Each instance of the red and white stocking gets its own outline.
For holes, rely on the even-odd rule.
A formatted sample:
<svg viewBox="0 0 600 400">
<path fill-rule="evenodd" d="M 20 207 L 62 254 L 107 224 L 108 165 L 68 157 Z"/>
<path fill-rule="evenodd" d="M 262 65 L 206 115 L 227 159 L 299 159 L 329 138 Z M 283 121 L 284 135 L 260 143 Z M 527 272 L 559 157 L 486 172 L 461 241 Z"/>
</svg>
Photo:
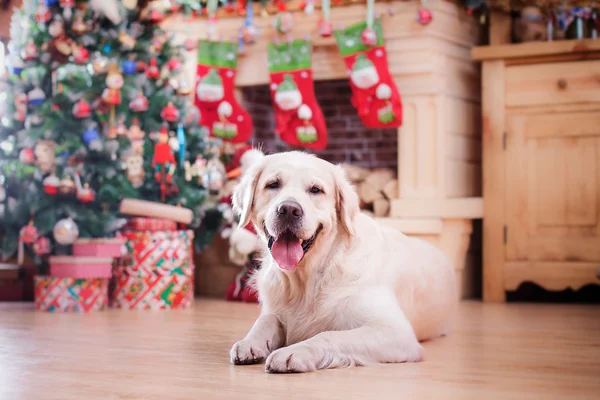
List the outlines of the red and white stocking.
<svg viewBox="0 0 600 400">
<path fill-rule="evenodd" d="M 399 127 L 402 123 L 402 104 L 399 92 L 389 70 L 386 51 L 383 42 L 382 24 L 378 21 L 373 24 L 373 29 L 369 29 L 366 23 L 360 23 L 344 30 L 335 31 L 338 46 L 346 64 L 353 96 L 351 101 L 364 125 L 371 128 Z"/>
<path fill-rule="evenodd" d="M 229 42 L 212 42 L 204 40 L 199 43 L 198 57 L 196 97 L 195 103 L 201 112 L 200 124 L 208 128 L 211 135 L 235 143 L 247 142 L 251 136 L 253 127 L 251 118 L 247 111 L 236 102 L 234 95 L 234 86 L 237 64 L 237 44 Z"/>
<path fill-rule="evenodd" d="M 276 115 L 276 131 L 284 142 L 296 147 L 302 147 L 314 150 L 323 150 L 327 144 L 327 131 L 324 118 L 315 96 L 311 65 L 311 42 L 303 40 L 298 40 L 281 45 L 269 44 L 269 61 L 271 89 L 271 95 Z"/>
</svg>

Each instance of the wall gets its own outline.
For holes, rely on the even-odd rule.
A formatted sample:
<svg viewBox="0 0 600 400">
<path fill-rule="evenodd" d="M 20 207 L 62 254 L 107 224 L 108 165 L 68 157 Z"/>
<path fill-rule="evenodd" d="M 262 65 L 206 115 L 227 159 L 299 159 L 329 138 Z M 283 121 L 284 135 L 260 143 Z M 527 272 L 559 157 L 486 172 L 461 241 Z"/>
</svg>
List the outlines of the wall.
<svg viewBox="0 0 600 400">
<path fill-rule="evenodd" d="M 315 93 L 325 117 L 328 130 L 328 145 L 326 149 L 316 153 L 321 157 L 335 163 L 348 162 L 367 167 L 386 167 L 397 169 L 397 129 L 369 129 L 364 127 L 350 102 L 351 90 L 347 80 L 315 81 Z M 261 145 L 265 152 L 278 152 L 292 149 L 288 145 L 280 141 L 274 131 L 275 126 L 273 109 L 268 85 L 241 87 L 242 103 L 254 120 L 254 145 Z"/>
</svg>

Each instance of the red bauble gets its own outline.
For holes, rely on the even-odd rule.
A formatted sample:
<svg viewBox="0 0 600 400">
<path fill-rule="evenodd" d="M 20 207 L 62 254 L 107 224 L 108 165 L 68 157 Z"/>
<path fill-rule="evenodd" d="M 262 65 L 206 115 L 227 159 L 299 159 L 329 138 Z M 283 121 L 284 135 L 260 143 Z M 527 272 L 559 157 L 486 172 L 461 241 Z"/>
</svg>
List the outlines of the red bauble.
<svg viewBox="0 0 600 400">
<path fill-rule="evenodd" d="M 234 7 L 231 2 L 228 2 L 226 6 L 225 7 L 226 12 L 228 13 L 232 13 L 234 11 Z"/>
<path fill-rule="evenodd" d="M 58 193 L 58 189 L 60 184 L 60 180 L 54 175 L 50 175 L 44 179 L 43 184 L 44 192 L 49 195 L 55 195 Z"/>
<path fill-rule="evenodd" d="M 146 71 L 148 67 L 146 63 L 142 61 L 138 61 L 136 64 L 136 71 L 140 73 L 141 73 Z"/>
<path fill-rule="evenodd" d="M 184 45 L 184 49 L 188 51 L 192 51 L 196 49 L 198 42 L 190 38 L 189 38 L 185 40 Z"/>
<path fill-rule="evenodd" d="M 363 32 L 361 36 L 361 40 L 364 45 L 368 46 L 372 46 L 376 45 L 377 41 L 377 36 L 376 32 L 372 29 L 368 28 L 363 31 Z"/>
<path fill-rule="evenodd" d="M 172 59 L 168 61 L 167 66 L 170 71 L 178 71 L 181 69 L 182 65 L 181 61 L 175 58 L 172 58 Z"/>
<path fill-rule="evenodd" d="M 77 192 L 77 197 L 81 202 L 85 204 L 93 202 L 95 200 L 96 194 L 94 190 L 89 188 L 88 184 L 85 184 L 84 188 L 83 188 Z"/>
<path fill-rule="evenodd" d="M 331 23 L 324 21 L 320 21 L 318 27 L 318 29 L 320 36 L 325 37 L 330 37 L 333 33 L 333 27 Z"/>
<path fill-rule="evenodd" d="M 147 78 L 152 79 L 158 79 L 160 75 L 160 72 L 157 66 L 156 58 L 152 58 L 148 67 L 146 71 L 146 74 Z"/>
<path fill-rule="evenodd" d="M 85 47 L 78 47 L 73 53 L 75 63 L 84 64 L 88 62 L 89 62 L 90 57 L 89 52 Z"/>
<path fill-rule="evenodd" d="M 27 164 L 33 164 L 35 161 L 35 155 L 33 149 L 29 148 L 25 148 L 20 151 L 19 156 L 19 160 L 24 163 Z"/>
<path fill-rule="evenodd" d="M 164 16 L 162 12 L 156 9 L 155 9 L 151 11 L 148 16 L 148 20 L 152 23 L 159 23 L 163 20 Z"/>
<path fill-rule="evenodd" d="M 165 106 L 161 112 L 161 118 L 166 121 L 171 123 L 176 122 L 179 118 L 180 113 L 178 109 L 171 103 L 173 102 L 169 102 L 167 106 Z"/>
<path fill-rule="evenodd" d="M 41 237 L 37 239 L 33 245 L 33 249 L 35 254 L 39 256 L 43 256 L 49 254 L 51 249 L 50 240 L 45 237 Z"/>
<path fill-rule="evenodd" d="M 422 25 L 428 25 L 432 20 L 433 16 L 431 10 L 430 10 L 426 8 L 423 8 L 418 11 L 417 16 L 417 22 Z"/>
<path fill-rule="evenodd" d="M 74 116 L 74 117 L 82 119 L 83 118 L 87 118 L 91 116 L 91 112 L 92 112 L 91 106 L 86 100 L 82 99 L 81 99 L 73 106 L 73 110 L 72 112 Z"/>
<path fill-rule="evenodd" d="M 33 222 L 30 222 L 27 226 L 23 227 L 20 231 L 19 238 L 23 243 L 27 244 L 31 244 L 37 240 L 39 236 L 39 234 L 38 230 L 33 224 Z"/>
<path fill-rule="evenodd" d="M 146 96 L 141 92 L 140 92 L 130 101 L 129 105 L 130 109 L 135 112 L 143 112 L 147 111 L 149 106 L 149 102 Z"/>
</svg>

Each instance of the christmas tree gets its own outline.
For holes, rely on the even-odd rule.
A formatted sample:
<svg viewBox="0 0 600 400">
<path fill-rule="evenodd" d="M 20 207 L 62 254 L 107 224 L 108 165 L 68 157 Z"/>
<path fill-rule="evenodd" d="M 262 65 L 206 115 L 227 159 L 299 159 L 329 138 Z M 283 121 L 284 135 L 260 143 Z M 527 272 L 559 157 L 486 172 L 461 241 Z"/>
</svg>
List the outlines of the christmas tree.
<svg viewBox="0 0 600 400">
<path fill-rule="evenodd" d="M 125 198 L 142 199 L 190 208 L 195 214 L 193 229 L 210 219 L 210 227 L 203 226 L 198 238 L 205 241 L 218 226 L 218 212 L 206 209 L 210 195 L 220 188 L 225 173 L 218 159 L 220 143 L 208 138 L 207 131 L 198 125 L 199 113 L 190 96 L 193 84 L 187 81 L 181 69 L 186 51 L 196 46 L 189 40 L 179 44 L 158 25 L 165 13 L 152 2 L 103 0 L 28 0 L 13 16 L 8 61 L 9 69 L 0 85 L 0 223 L 1 251 L 5 259 L 13 256 L 21 243 L 35 261 L 42 264 L 46 254 L 68 254 L 69 246 L 77 237 L 86 238 L 112 237 L 125 223 L 118 212 L 120 201 Z"/>
</svg>

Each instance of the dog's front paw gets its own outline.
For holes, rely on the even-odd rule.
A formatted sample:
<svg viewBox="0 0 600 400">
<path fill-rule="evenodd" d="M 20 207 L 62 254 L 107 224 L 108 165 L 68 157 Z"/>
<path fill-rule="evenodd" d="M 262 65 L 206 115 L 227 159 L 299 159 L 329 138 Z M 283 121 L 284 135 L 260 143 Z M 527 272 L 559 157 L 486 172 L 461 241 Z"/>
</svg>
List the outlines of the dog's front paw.
<svg viewBox="0 0 600 400">
<path fill-rule="evenodd" d="M 274 352 L 267 358 L 265 371 L 272 373 L 293 373 L 314 371 L 318 369 L 319 360 L 315 351 L 312 351 L 310 347 L 305 345 L 294 345 L 289 347 L 280 349 Z"/>
<path fill-rule="evenodd" d="M 260 343 L 256 341 L 244 339 L 234 344 L 230 352 L 230 360 L 232 364 L 239 365 L 244 365 L 260 363 L 264 361 L 270 352 L 267 343 Z"/>
</svg>

